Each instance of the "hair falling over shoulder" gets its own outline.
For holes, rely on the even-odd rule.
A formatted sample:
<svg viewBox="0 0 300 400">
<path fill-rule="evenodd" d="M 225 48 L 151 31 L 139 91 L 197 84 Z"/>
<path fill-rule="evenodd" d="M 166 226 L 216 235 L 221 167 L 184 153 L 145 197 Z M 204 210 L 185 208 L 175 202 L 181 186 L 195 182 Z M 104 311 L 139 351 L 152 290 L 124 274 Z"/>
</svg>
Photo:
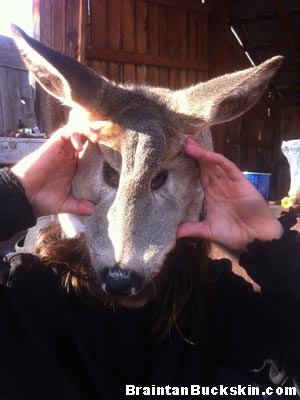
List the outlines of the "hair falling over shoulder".
<svg viewBox="0 0 300 400">
<path fill-rule="evenodd" d="M 63 286 L 67 292 L 73 291 L 78 295 L 88 301 L 98 298 L 100 290 L 97 287 L 93 268 L 92 268 L 85 236 L 81 233 L 74 238 L 64 238 L 60 224 L 57 222 L 53 222 L 39 231 L 38 239 L 35 246 L 35 251 L 37 256 L 43 264 L 55 269 L 61 278 Z M 102 301 L 105 301 L 103 294 Z"/>
<path fill-rule="evenodd" d="M 209 301 L 212 286 L 207 277 L 208 256 L 209 246 L 207 242 L 201 240 L 179 239 L 175 248 L 168 256 L 155 284 L 155 293 L 152 303 L 152 325 L 151 334 L 156 337 L 159 342 L 169 335 L 172 329 L 176 328 L 180 335 L 188 342 L 192 344 L 197 343 L 199 336 L 205 327 L 206 305 Z M 115 305 L 116 299 L 102 290 L 97 282 L 91 262 L 87 242 L 83 233 L 73 238 L 64 238 L 59 222 L 54 222 L 41 230 L 35 248 L 36 254 L 42 263 L 55 269 L 61 277 L 63 287 L 69 292 L 74 292 L 86 302 L 102 307 Z"/>
</svg>

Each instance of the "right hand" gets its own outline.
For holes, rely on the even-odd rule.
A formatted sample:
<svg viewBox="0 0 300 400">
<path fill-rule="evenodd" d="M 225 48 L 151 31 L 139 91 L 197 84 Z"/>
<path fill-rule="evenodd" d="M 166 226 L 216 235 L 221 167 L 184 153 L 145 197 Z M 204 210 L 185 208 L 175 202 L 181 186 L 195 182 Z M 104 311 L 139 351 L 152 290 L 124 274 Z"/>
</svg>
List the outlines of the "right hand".
<svg viewBox="0 0 300 400">
<path fill-rule="evenodd" d="M 179 226 L 177 233 L 177 238 L 184 237 L 199 237 L 222 245 L 229 249 L 241 251 L 245 250 L 246 246 L 255 239 L 263 241 L 268 241 L 274 239 L 279 239 L 283 233 L 283 229 L 280 223 L 273 215 L 267 203 L 254 186 L 242 173 L 237 166 L 222 155 L 201 148 L 196 142 L 189 138 L 186 143 L 186 153 L 195 158 L 199 161 L 201 180 L 204 190 L 207 215 L 203 222 L 186 222 Z"/>
</svg>

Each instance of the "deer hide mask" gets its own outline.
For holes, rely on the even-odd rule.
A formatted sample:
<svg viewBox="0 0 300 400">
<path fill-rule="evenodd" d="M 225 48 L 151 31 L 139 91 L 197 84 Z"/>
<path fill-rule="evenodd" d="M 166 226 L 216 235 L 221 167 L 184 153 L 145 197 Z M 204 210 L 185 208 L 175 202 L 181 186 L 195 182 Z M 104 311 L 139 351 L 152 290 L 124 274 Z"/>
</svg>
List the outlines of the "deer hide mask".
<svg viewBox="0 0 300 400">
<path fill-rule="evenodd" d="M 96 145 L 88 142 L 73 180 L 72 193 L 74 197 L 90 199 L 96 206 L 92 216 L 82 216 L 64 215 L 59 218 L 66 237 L 80 233 L 85 235 L 95 276 L 101 290 L 123 296 L 134 296 L 142 291 L 159 273 L 166 257 L 176 244 L 176 231 L 179 224 L 186 220 L 197 220 L 201 211 L 203 196 L 197 162 L 183 153 L 184 134 L 190 135 L 206 148 L 212 148 L 212 143 L 208 127 L 214 124 L 225 122 L 240 116 L 256 103 L 281 63 L 282 56 L 274 57 L 255 67 L 222 76 L 183 90 L 172 91 L 168 89 L 131 85 L 118 85 L 97 74 L 93 70 L 29 37 L 19 27 L 13 26 L 15 40 L 25 64 L 43 88 L 60 101 L 71 108 L 69 123 L 80 131 L 100 121 L 108 121 L 100 132 L 100 143 Z"/>
</svg>

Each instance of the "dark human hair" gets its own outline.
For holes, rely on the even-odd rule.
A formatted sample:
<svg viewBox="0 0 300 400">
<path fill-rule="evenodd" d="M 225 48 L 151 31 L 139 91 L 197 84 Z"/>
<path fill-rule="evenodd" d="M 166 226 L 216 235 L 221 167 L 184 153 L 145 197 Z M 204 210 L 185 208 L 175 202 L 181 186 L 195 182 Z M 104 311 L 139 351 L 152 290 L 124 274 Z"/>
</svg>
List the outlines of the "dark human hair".
<svg viewBox="0 0 300 400">
<path fill-rule="evenodd" d="M 210 284 L 207 279 L 207 271 L 209 246 L 207 242 L 202 240 L 180 239 L 172 252 L 168 255 L 163 267 L 155 281 L 154 287 L 152 314 L 152 334 L 160 341 L 170 333 L 171 329 L 175 327 L 183 338 L 190 343 L 196 343 L 205 323 L 205 306 L 210 295 Z M 110 295 L 101 290 L 96 280 L 89 254 L 87 243 L 83 233 L 73 238 L 64 238 L 61 227 L 58 222 L 54 222 L 40 231 L 35 250 L 38 258 L 46 265 L 55 269 L 60 276 L 64 287 L 68 292 L 73 291 L 85 301 L 99 307 L 111 306 L 115 299 Z"/>
</svg>

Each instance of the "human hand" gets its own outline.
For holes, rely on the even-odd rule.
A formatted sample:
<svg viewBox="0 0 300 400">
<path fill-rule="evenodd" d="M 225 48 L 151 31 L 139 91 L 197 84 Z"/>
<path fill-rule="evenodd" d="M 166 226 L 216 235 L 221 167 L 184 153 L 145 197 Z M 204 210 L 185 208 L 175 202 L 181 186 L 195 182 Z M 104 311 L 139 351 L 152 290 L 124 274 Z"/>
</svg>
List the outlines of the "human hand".
<svg viewBox="0 0 300 400">
<path fill-rule="evenodd" d="M 246 245 L 256 239 L 264 241 L 280 238 L 283 232 L 282 226 L 273 216 L 271 211 L 266 202 L 250 181 L 243 175 L 236 165 L 220 154 L 208 151 L 202 148 L 194 141 L 188 137 L 186 144 L 185 150 L 187 154 L 197 159 L 200 165 L 200 176 L 204 191 L 206 216 L 204 222 L 186 222 L 180 225 L 177 232 L 177 238 L 184 237 L 199 237 L 222 245 L 230 249 L 240 251 L 245 250 Z"/>
<path fill-rule="evenodd" d="M 85 199 L 75 199 L 70 194 L 71 184 L 76 168 L 78 155 L 83 148 L 83 142 L 89 137 L 93 142 L 97 142 L 97 132 L 92 130 L 85 136 L 79 133 L 71 131 L 70 127 L 66 126 L 57 131 L 49 140 L 37 150 L 24 158 L 20 161 L 11 169 L 21 183 L 25 190 L 26 195 L 31 205 L 36 216 L 60 213 L 65 212 L 77 214 L 92 214 L 95 205 Z"/>
</svg>

